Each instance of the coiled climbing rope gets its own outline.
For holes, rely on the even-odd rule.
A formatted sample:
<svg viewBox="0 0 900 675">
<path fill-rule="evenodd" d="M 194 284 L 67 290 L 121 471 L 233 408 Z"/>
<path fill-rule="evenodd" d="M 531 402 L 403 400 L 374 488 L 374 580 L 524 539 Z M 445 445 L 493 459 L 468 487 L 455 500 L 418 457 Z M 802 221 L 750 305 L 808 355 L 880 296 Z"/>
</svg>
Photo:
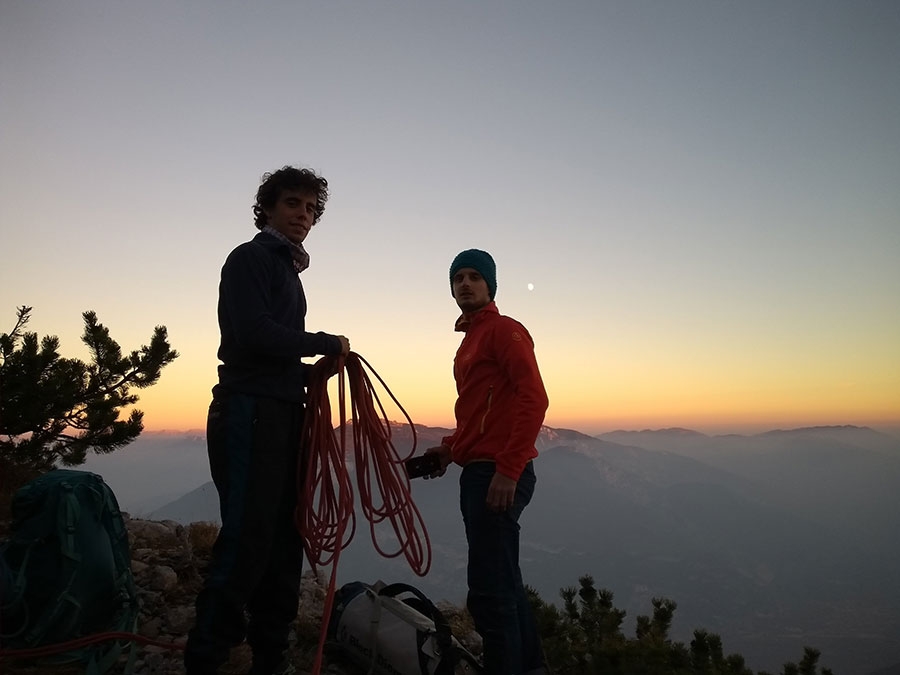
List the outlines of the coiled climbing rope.
<svg viewBox="0 0 900 675">
<path fill-rule="evenodd" d="M 325 601 L 319 645 L 313 673 L 320 673 L 324 644 L 335 591 L 339 553 L 351 542 L 356 530 L 356 519 L 348 458 L 348 427 L 352 438 L 353 464 L 361 511 L 368 522 L 372 541 L 379 554 L 388 558 L 404 555 L 413 571 L 420 576 L 427 574 L 431 564 L 431 547 L 424 521 L 410 494 L 410 482 L 402 461 L 416 452 L 415 425 L 382 379 L 365 359 L 351 351 L 346 357 L 324 357 L 314 365 L 307 383 L 307 404 L 301 447 L 305 449 L 306 457 L 298 467 L 298 503 L 295 512 L 295 523 L 303 538 L 308 559 L 313 567 L 333 565 Z M 413 446 L 407 457 L 401 457 L 393 444 L 390 420 L 369 376 L 371 372 L 408 422 L 413 435 Z M 379 540 L 376 526 L 389 521 L 398 544 L 396 550 L 387 550 Z M 337 373 L 339 426 L 335 432 L 327 380 Z"/>
</svg>

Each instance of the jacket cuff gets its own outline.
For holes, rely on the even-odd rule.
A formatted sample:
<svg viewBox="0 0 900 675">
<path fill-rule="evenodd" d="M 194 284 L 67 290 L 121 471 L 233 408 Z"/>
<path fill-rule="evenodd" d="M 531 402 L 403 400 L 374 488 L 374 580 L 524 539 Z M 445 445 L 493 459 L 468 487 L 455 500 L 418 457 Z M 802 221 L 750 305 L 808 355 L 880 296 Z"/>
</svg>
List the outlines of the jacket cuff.
<svg viewBox="0 0 900 675">
<path fill-rule="evenodd" d="M 498 457 L 495 460 L 496 471 L 513 480 L 518 481 L 524 469 L 525 465 L 515 461 L 508 461 L 512 458 Z"/>
</svg>

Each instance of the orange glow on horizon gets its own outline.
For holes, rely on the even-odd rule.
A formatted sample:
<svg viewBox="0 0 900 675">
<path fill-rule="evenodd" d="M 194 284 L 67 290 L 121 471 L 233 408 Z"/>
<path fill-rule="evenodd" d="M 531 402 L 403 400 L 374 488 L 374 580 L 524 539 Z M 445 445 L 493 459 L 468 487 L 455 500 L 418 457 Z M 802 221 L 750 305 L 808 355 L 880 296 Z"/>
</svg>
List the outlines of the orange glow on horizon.
<svg viewBox="0 0 900 675">
<path fill-rule="evenodd" d="M 892 411 L 844 414 L 834 412 L 798 411 L 777 413 L 772 411 L 724 412 L 700 414 L 676 414 L 646 411 L 647 412 L 613 414 L 601 416 L 576 413 L 555 413 L 547 416 L 544 423 L 551 428 L 569 429 L 590 435 L 617 430 L 629 430 L 683 428 L 710 434 L 730 433 L 749 434 L 778 429 L 786 429 L 816 426 L 839 426 L 844 425 L 863 426 L 897 433 L 900 429 L 900 415 Z M 147 431 L 171 431 L 206 430 L 206 402 L 201 406 L 168 410 L 145 409 L 144 425 Z M 453 428 L 454 423 L 451 415 L 435 413 L 411 416 L 413 423 L 428 427 Z M 391 421 L 405 422 L 401 415 L 390 414 Z"/>
<path fill-rule="evenodd" d="M 621 366 L 604 368 L 605 364 L 560 359 L 561 350 L 551 350 L 541 367 L 551 404 L 544 422 L 550 427 L 571 429 L 591 434 L 620 429 L 633 429 L 681 427 L 709 433 L 746 433 L 776 429 L 849 424 L 877 428 L 900 428 L 900 387 L 890 369 L 868 379 L 835 381 L 822 374 L 792 372 L 779 378 L 774 373 L 756 373 L 746 369 L 693 371 L 688 365 L 662 363 L 629 371 Z M 207 348 L 200 358 L 184 356 L 167 368 L 158 384 L 137 392 L 140 398 L 136 407 L 145 412 L 144 423 L 148 431 L 205 429 L 207 409 L 216 375 L 216 359 Z M 448 362 L 425 358 L 414 366 L 394 349 L 374 353 L 371 362 L 415 424 L 452 429 L 455 392 Z M 404 415 L 381 385 L 373 383 L 390 420 L 404 422 Z M 335 378 L 330 393 L 335 419 L 338 412 Z"/>
</svg>

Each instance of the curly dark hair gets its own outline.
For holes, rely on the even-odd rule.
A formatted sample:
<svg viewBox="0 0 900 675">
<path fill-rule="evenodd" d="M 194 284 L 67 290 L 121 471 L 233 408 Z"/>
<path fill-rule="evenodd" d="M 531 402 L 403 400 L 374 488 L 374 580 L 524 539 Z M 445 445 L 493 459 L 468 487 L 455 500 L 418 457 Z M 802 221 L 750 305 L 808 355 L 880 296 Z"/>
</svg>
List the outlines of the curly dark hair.
<svg viewBox="0 0 900 675">
<path fill-rule="evenodd" d="M 264 210 L 274 208 L 283 191 L 290 190 L 308 191 L 316 194 L 317 202 L 313 224 L 317 223 L 324 212 L 325 204 L 328 198 L 328 182 L 323 178 L 310 169 L 285 166 L 277 171 L 264 174 L 262 178 L 262 182 L 256 194 L 256 202 L 252 208 L 255 218 L 255 224 L 258 229 L 263 229 L 267 223 L 267 217 Z"/>
</svg>

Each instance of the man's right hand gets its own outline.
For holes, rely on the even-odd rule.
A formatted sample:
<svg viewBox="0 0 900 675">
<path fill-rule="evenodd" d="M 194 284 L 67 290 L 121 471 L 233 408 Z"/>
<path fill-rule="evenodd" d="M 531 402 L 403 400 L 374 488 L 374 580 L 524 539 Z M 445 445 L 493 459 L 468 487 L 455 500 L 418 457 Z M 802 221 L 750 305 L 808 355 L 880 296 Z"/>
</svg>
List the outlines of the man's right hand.
<svg viewBox="0 0 900 675">
<path fill-rule="evenodd" d="M 345 357 L 349 354 L 350 350 L 350 344 L 348 338 L 342 335 L 335 336 L 340 340 L 341 346 L 341 356 L 345 356 Z"/>
<path fill-rule="evenodd" d="M 447 468 L 452 460 L 450 447 L 442 444 L 442 445 L 429 448 L 425 450 L 425 455 L 437 453 L 439 455 L 441 468 L 439 470 L 424 476 L 425 479 L 441 477 L 445 474 Z"/>
</svg>

